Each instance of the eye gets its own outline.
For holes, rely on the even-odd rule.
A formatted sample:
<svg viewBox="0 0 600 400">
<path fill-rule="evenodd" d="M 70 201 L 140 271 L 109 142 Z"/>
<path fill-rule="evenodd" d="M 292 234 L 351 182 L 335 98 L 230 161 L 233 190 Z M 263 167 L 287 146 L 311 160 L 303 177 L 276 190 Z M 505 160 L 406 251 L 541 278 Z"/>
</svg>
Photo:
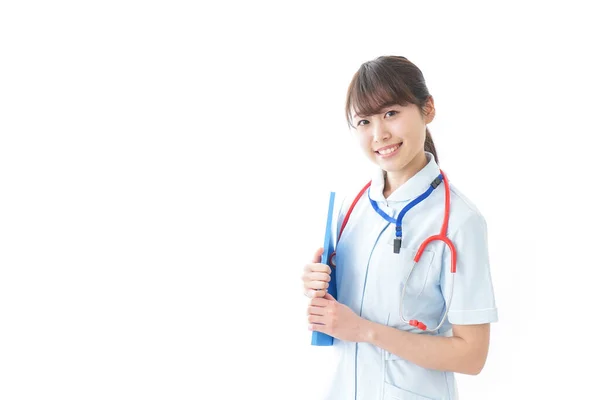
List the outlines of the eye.
<svg viewBox="0 0 600 400">
<path fill-rule="evenodd" d="M 370 122 L 367 120 L 360 120 L 359 122 L 358 120 L 357 126 L 360 126 L 368 124 Z"/>
<path fill-rule="evenodd" d="M 399 112 L 392 110 L 391 110 L 385 113 L 386 118 L 387 117 L 390 117 L 395 115 Z"/>
</svg>

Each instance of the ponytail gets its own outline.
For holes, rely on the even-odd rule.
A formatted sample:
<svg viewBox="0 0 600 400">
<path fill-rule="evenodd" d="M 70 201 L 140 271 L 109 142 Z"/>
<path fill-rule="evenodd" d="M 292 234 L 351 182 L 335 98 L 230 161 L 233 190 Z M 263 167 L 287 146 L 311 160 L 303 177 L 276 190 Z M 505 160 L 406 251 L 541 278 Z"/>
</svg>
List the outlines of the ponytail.
<svg viewBox="0 0 600 400">
<path fill-rule="evenodd" d="M 429 130 L 427 126 L 426 128 L 426 135 L 424 147 L 424 150 L 433 154 L 436 163 L 439 165 L 438 157 L 437 154 L 434 143 Z"/>
</svg>

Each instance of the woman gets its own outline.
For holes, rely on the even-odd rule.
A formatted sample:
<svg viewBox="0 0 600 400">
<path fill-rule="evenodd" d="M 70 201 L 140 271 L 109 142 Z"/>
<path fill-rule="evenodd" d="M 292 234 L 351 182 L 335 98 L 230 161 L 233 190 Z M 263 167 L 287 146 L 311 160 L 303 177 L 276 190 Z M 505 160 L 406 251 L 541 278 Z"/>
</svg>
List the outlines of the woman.
<svg viewBox="0 0 600 400">
<path fill-rule="evenodd" d="M 320 263 L 322 248 L 317 251 L 311 263 L 306 265 L 303 275 L 305 294 L 311 298 L 308 308 L 309 329 L 332 336 L 340 357 L 328 399 L 457 399 L 454 373 L 477 375 L 484 366 L 489 351 L 490 323 L 498 320 L 488 258 L 486 221 L 473 203 L 453 186 L 438 165 L 436 150 L 427 127 L 435 115 L 434 102 L 419 68 L 404 57 L 386 56 L 364 63 L 355 74 L 348 89 L 346 105 L 347 120 L 366 156 L 380 167 L 370 183 L 354 198 L 345 201 L 338 217 L 338 240 L 335 259 L 337 300 L 327 292 L 331 268 Z M 429 243 L 415 261 L 418 249 L 428 237 L 440 234 L 451 241 L 436 240 Z M 455 272 L 451 271 L 453 261 L 452 246 L 456 249 Z"/>
</svg>

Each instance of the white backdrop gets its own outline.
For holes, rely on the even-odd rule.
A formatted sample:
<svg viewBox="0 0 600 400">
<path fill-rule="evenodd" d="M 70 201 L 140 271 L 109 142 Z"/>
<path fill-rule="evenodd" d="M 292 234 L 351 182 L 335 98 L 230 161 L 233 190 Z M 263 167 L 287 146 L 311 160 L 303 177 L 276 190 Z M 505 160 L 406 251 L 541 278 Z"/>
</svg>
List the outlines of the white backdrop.
<svg viewBox="0 0 600 400">
<path fill-rule="evenodd" d="M 489 360 L 480 376 L 458 376 L 461 400 L 597 396 L 594 369 L 597 363 L 598 262 L 598 180 L 595 163 L 598 140 L 598 27 L 590 2 L 377 2 L 233 2 L 214 4 L 176 1 L 38 2 L 20 1 L 0 4 L 0 399 L 228 399 L 254 397 L 269 399 L 316 399 L 325 387 L 332 367 L 331 349 L 310 347 L 300 278 L 302 267 L 322 241 L 329 190 L 342 191 L 368 180 L 370 169 L 345 125 L 343 108 L 347 84 L 361 63 L 383 54 L 404 55 L 421 67 L 438 109 L 430 128 L 448 177 L 478 206 L 488 221 L 492 273 L 500 321 L 493 325 Z"/>
</svg>

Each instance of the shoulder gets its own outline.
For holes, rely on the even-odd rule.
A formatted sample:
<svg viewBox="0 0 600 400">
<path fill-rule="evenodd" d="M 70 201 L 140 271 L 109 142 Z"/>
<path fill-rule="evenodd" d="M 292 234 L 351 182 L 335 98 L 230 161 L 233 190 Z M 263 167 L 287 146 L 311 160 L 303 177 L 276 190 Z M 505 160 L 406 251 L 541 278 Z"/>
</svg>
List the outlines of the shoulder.
<svg viewBox="0 0 600 400">
<path fill-rule="evenodd" d="M 359 180 L 355 179 L 348 183 L 336 194 L 336 198 L 339 198 L 339 210 L 341 214 L 347 212 L 351 205 L 367 184 L 371 181 L 367 179 Z"/>
<path fill-rule="evenodd" d="M 355 179 L 343 186 L 336 194 L 336 213 L 338 220 L 338 231 L 344 219 L 354 201 L 355 201 L 361 192 L 370 181 L 364 179 L 361 181 Z"/>
<path fill-rule="evenodd" d="M 463 192 L 450 182 L 450 210 L 451 208 L 448 232 L 448 236 L 452 236 L 461 230 L 467 229 L 469 230 L 473 229 L 487 231 L 487 223 L 485 217 L 473 201 Z"/>
</svg>

